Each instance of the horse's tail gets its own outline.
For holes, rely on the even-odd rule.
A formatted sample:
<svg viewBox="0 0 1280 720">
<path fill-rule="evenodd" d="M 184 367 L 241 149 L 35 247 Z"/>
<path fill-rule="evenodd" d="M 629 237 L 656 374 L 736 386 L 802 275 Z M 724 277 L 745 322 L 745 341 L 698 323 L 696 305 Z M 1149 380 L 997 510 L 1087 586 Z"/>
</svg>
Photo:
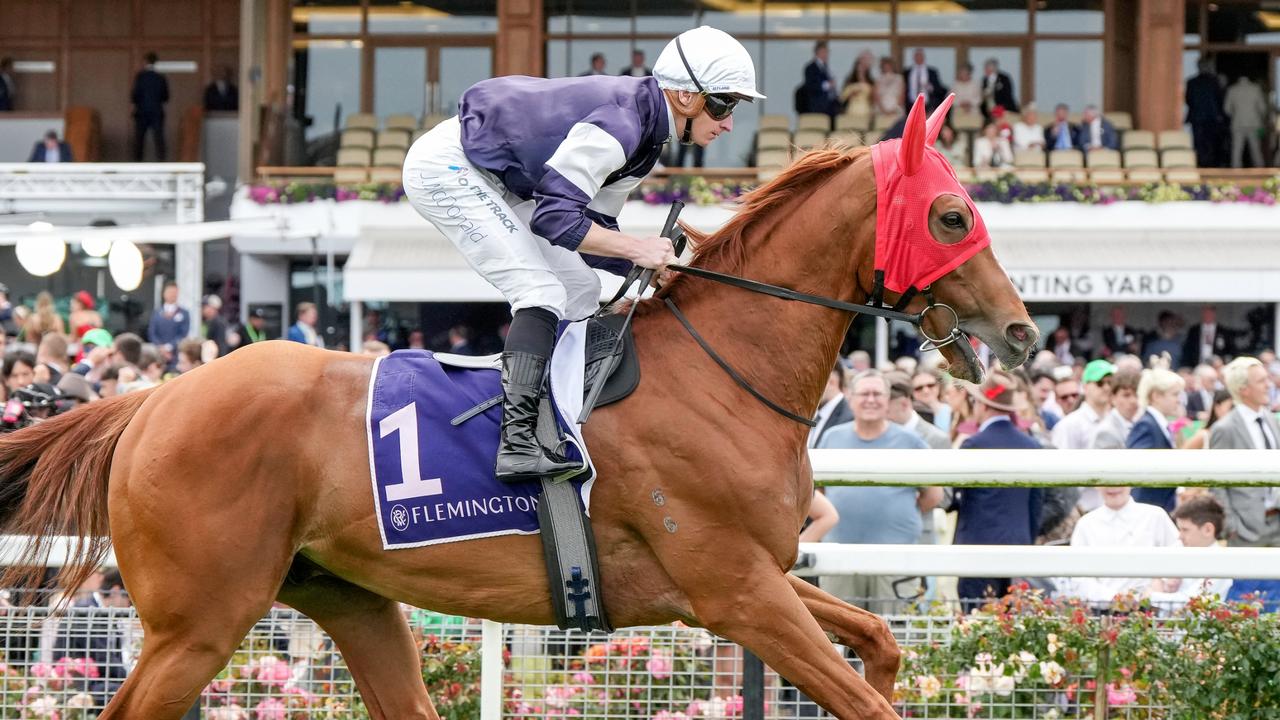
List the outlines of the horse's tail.
<svg viewBox="0 0 1280 720">
<path fill-rule="evenodd" d="M 37 588 L 56 536 L 69 536 L 70 555 L 59 575 L 59 586 L 74 592 L 105 558 L 111 546 L 107 507 L 109 470 L 117 441 L 151 391 L 139 391 L 84 406 L 7 435 L 0 435 L 0 534 L 19 536 L 20 551 L 0 576 L 0 587 Z"/>
</svg>

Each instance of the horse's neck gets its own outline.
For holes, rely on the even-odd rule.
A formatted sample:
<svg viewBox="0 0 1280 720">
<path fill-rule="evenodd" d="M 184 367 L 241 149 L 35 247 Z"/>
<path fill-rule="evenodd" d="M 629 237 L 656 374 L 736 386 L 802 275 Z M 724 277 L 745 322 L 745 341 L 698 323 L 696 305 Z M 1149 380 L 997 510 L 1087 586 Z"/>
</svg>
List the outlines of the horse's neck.
<svg viewBox="0 0 1280 720">
<path fill-rule="evenodd" d="M 785 408 L 802 415 L 813 415 L 852 318 L 848 313 L 796 301 L 788 301 L 697 278 L 687 278 L 672 298 L 713 348 L 763 394 Z M 830 215 L 802 210 L 800 206 L 821 207 L 817 196 L 793 204 L 792 209 L 769 214 L 746 231 L 747 255 L 735 274 L 750 279 L 861 304 L 868 297 L 858 284 L 856 269 L 873 261 L 873 248 L 861 249 L 853 245 L 874 244 L 874 233 L 859 232 L 857 239 L 833 227 Z"/>
</svg>

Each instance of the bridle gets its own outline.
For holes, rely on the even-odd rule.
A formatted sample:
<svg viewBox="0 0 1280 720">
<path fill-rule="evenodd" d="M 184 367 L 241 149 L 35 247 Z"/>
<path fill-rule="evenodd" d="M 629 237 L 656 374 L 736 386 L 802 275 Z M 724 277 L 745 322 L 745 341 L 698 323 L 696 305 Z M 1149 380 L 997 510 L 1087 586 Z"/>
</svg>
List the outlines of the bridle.
<svg viewBox="0 0 1280 720">
<path fill-rule="evenodd" d="M 884 271 L 877 268 L 872 292 L 866 304 L 858 304 L 798 291 L 704 268 L 669 263 L 667 269 L 756 293 L 848 312 L 863 314 L 911 323 L 926 340 L 918 347 L 922 351 L 936 350 L 955 343 L 968 362 L 976 362 L 976 355 L 960 325 L 958 313 L 949 305 L 937 302 L 929 285 L 920 291 L 913 286 L 907 288 L 892 307 L 884 303 Z M 810 427 L 817 426 L 814 420 L 786 409 L 756 389 L 706 341 L 669 296 L 663 296 L 663 302 L 703 351 L 743 389 L 771 410 L 791 420 Z M 654 271 L 637 267 L 630 272 L 613 298 L 601 308 L 603 313 L 622 297 L 637 280 L 642 291 L 649 283 Z M 684 250 L 687 240 L 683 230 L 675 226 L 675 219 L 684 204 L 678 202 L 673 204 L 662 236 L 671 238 L 677 257 Z M 943 311 L 951 314 L 950 329 L 944 337 L 934 338 L 924 329 L 923 324 L 929 313 Z M 918 295 L 924 296 L 927 304 L 920 312 L 910 313 L 905 309 Z"/>
</svg>

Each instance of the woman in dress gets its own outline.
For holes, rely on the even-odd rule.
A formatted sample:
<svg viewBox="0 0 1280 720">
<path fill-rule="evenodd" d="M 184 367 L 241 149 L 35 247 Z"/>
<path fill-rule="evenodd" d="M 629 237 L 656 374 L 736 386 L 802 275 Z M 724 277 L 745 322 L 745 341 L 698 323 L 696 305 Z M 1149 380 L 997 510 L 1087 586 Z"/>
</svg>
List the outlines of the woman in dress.
<svg viewBox="0 0 1280 720">
<path fill-rule="evenodd" d="M 890 56 L 885 56 L 880 59 L 880 71 L 875 81 L 874 92 L 874 101 L 875 109 L 878 114 L 896 117 L 903 114 L 905 106 L 905 96 L 906 88 L 904 79 L 898 69 L 895 61 Z"/>
<path fill-rule="evenodd" d="M 853 67 L 846 79 L 841 95 L 841 100 L 846 113 L 866 116 L 871 114 L 872 110 L 875 85 L 872 76 L 872 69 L 874 62 L 874 57 L 870 51 L 864 50 L 857 58 Z"/>
</svg>

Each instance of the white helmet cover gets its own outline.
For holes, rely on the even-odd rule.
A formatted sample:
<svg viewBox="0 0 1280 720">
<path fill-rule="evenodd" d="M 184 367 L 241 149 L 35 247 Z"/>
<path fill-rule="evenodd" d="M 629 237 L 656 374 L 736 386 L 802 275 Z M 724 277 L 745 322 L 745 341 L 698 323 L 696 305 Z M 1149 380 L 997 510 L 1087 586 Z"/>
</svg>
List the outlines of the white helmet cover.
<svg viewBox="0 0 1280 720">
<path fill-rule="evenodd" d="M 708 94 L 732 94 L 761 99 L 766 97 L 755 89 L 756 74 L 753 61 L 742 43 L 723 31 L 705 25 L 679 34 L 680 48 L 672 39 L 660 54 L 653 68 L 653 74 L 662 89 L 682 90 L 697 93 L 699 84 Z M 680 55 L 681 48 L 688 63 L 688 69 Z M 690 75 L 690 69 L 695 74 L 696 82 Z"/>
</svg>

